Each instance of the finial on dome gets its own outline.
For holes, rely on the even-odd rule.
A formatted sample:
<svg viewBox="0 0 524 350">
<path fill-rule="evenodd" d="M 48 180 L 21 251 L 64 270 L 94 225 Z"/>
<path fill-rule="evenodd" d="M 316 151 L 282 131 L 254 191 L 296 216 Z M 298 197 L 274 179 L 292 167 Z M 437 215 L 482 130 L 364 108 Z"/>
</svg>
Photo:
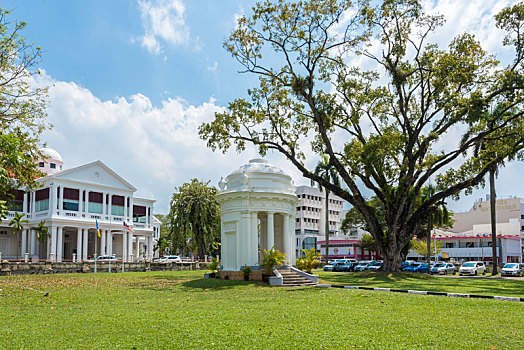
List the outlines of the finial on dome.
<svg viewBox="0 0 524 350">
<path fill-rule="evenodd" d="M 224 190 L 227 184 L 226 180 L 225 182 L 222 176 L 218 184 L 220 189 L 223 190 Z"/>
</svg>

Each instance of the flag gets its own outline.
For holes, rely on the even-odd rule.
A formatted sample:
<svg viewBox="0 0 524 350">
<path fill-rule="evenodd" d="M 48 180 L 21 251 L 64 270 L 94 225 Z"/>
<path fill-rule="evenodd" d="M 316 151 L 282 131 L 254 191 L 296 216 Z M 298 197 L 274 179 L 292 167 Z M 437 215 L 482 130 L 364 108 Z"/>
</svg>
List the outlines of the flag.
<svg viewBox="0 0 524 350">
<path fill-rule="evenodd" d="M 101 237 L 100 230 L 98 225 L 98 221 L 96 219 L 96 226 L 97 234 L 99 238 Z"/>
<path fill-rule="evenodd" d="M 134 232 L 134 230 L 127 225 L 125 221 L 123 223 L 123 227 L 129 231 L 132 232 Z"/>
</svg>

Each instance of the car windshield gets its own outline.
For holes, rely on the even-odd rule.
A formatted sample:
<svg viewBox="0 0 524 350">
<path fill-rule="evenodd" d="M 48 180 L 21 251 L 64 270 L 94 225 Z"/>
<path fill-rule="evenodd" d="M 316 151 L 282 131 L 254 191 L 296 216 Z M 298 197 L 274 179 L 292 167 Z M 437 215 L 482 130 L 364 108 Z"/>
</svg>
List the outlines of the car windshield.
<svg viewBox="0 0 524 350">
<path fill-rule="evenodd" d="M 518 268 L 518 264 L 506 264 L 505 263 L 504 268 Z"/>
<path fill-rule="evenodd" d="M 461 266 L 466 267 L 475 267 L 475 263 L 465 263 Z"/>
<path fill-rule="evenodd" d="M 442 263 L 437 263 L 433 266 L 436 267 L 443 267 L 446 265 Z"/>
</svg>

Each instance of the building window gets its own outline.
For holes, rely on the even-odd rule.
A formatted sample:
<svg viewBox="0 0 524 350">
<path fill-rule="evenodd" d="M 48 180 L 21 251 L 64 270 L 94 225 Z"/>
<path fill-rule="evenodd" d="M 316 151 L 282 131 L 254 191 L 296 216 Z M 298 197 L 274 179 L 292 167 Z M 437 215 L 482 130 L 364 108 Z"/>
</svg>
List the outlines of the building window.
<svg viewBox="0 0 524 350">
<path fill-rule="evenodd" d="M 39 167 L 42 168 L 45 166 L 44 162 L 39 162 Z"/>
<path fill-rule="evenodd" d="M 74 211 L 78 211 L 79 209 L 79 190 L 77 189 L 65 188 L 63 190 L 63 210 Z"/>
<path fill-rule="evenodd" d="M 466 242 L 465 244 L 466 248 L 474 248 L 475 244 L 474 246 L 474 242 Z"/>
<path fill-rule="evenodd" d="M 50 168 L 52 169 L 56 169 L 56 164 L 54 163 L 50 163 Z"/>
<path fill-rule="evenodd" d="M 317 239 L 314 237 L 306 237 L 302 242 L 302 249 L 305 249 L 309 251 L 312 248 L 316 248 Z"/>
<path fill-rule="evenodd" d="M 138 223 L 146 223 L 146 208 L 145 206 L 141 206 L 133 205 L 133 222 Z"/>
<path fill-rule="evenodd" d="M 124 216 L 124 204 L 125 198 L 122 196 L 113 195 L 112 198 L 111 203 L 111 215 Z"/>
<path fill-rule="evenodd" d="M 45 211 L 49 210 L 49 188 L 47 188 L 40 190 L 36 191 L 35 196 L 35 212 Z"/>
<path fill-rule="evenodd" d="M 103 208 L 103 194 L 98 192 L 89 192 L 88 201 L 89 199 L 88 207 L 88 211 L 89 213 L 102 214 Z"/>
<path fill-rule="evenodd" d="M 7 205 L 9 211 L 12 211 L 23 212 L 24 191 L 18 190 L 14 190 L 16 191 L 9 191 L 9 196 L 8 194 L 9 199 Z"/>
<path fill-rule="evenodd" d="M 454 243 L 450 242 L 447 242 L 445 245 L 446 248 L 452 248 L 454 247 Z"/>
</svg>

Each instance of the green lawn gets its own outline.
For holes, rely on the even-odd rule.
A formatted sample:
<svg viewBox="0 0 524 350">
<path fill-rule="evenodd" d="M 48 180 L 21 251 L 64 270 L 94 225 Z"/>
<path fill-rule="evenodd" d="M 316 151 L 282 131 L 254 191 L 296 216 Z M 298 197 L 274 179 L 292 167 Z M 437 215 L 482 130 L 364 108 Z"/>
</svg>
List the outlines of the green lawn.
<svg viewBox="0 0 524 350">
<path fill-rule="evenodd" d="M 456 293 L 475 294 L 503 296 L 518 297 L 524 297 L 524 280 L 497 279 L 487 278 L 460 278 L 437 276 L 431 276 L 426 274 L 404 273 L 394 273 L 388 274 L 384 273 L 368 272 L 347 273 L 339 272 L 326 272 L 319 270 L 313 271 L 320 276 L 320 283 L 387 288 L 407 289 Z"/>
<path fill-rule="evenodd" d="M 0 277 L 0 349 L 185 349 L 190 348 L 213 349 L 323 349 L 524 349 L 524 329 L 521 324 L 524 317 L 524 303 L 502 301 L 455 298 L 327 288 L 288 288 L 270 287 L 254 282 L 210 280 L 202 280 L 202 271 L 111 274 L 76 274 Z M 49 297 L 42 296 L 49 290 Z"/>
</svg>

